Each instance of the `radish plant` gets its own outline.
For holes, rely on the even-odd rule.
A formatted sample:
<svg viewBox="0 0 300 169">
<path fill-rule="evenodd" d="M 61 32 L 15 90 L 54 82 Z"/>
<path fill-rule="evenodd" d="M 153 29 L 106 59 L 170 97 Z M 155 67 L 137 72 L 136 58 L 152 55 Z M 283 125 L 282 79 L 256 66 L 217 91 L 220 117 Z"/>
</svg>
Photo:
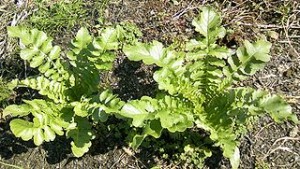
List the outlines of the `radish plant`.
<svg viewBox="0 0 300 169">
<path fill-rule="evenodd" d="M 161 43 L 155 40 L 151 44 L 138 42 L 134 45 L 127 45 L 122 49 L 129 59 L 135 61 L 142 61 L 146 64 L 154 64 L 160 67 L 154 74 L 154 79 L 158 84 L 160 90 L 155 99 L 145 96 L 138 100 L 131 100 L 122 107 L 121 114 L 126 117 L 131 118 L 133 127 L 144 128 L 143 132 L 134 136 L 132 143 L 133 148 L 137 148 L 147 136 L 160 137 L 162 130 L 167 130 L 170 132 L 184 132 L 186 129 L 194 127 L 207 131 L 210 135 L 210 139 L 214 141 L 215 145 L 221 148 L 225 157 L 229 158 L 232 168 L 238 168 L 240 159 L 239 144 L 239 137 L 247 132 L 247 125 L 253 122 L 260 116 L 269 115 L 277 122 L 281 122 L 288 120 L 298 123 L 296 115 L 292 113 L 292 108 L 280 96 L 271 94 L 263 90 L 256 90 L 249 87 L 235 87 L 237 82 L 246 79 L 264 67 L 271 57 L 269 53 L 272 44 L 264 39 L 259 39 L 252 43 L 247 40 L 236 51 L 223 46 L 218 43 L 226 34 L 226 30 L 221 24 L 220 14 L 210 7 L 203 7 L 199 16 L 194 19 L 192 23 L 198 35 L 196 39 L 192 39 L 186 42 L 183 47 L 176 45 L 166 47 Z"/>
<path fill-rule="evenodd" d="M 101 80 L 100 73 L 112 69 L 112 65 L 116 55 L 115 53 L 120 49 L 121 43 L 124 39 L 125 31 L 121 26 L 103 28 L 98 36 L 93 38 L 88 32 L 87 28 L 81 28 L 78 32 L 75 38 L 71 43 L 70 51 L 66 51 L 65 56 L 60 46 L 52 46 L 52 38 L 48 37 L 45 33 L 36 29 L 28 30 L 23 27 L 8 27 L 8 33 L 10 37 L 16 37 L 20 39 L 20 47 L 21 45 L 20 57 L 24 60 L 29 63 L 30 67 L 39 69 L 40 75 L 20 80 L 20 79 L 13 80 L 10 84 L 12 84 L 16 87 L 28 87 L 36 90 L 43 96 L 43 99 L 23 100 L 24 103 L 19 105 L 10 105 L 4 109 L 3 114 L 5 116 L 9 115 L 15 118 L 10 123 L 10 128 L 15 136 L 20 137 L 24 140 L 28 140 L 32 139 L 36 145 L 40 145 L 44 142 L 53 141 L 57 135 L 65 135 L 72 139 L 71 146 L 73 154 L 77 157 L 79 157 L 86 153 L 91 145 L 91 141 L 94 137 L 91 119 L 94 123 L 106 121 L 108 114 L 112 114 L 119 111 L 124 102 L 115 96 L 109 88 L 103 88 L 99 85 Z M 22 118 L 30 114 L 34 117 L 30 120 Z"/>
<path fill-rule="evenodd" d="M 262 38 L 254 42 L 244 41 L 243 45 L 234 50 L 219 44 L 220 40 L 226 35 L 226 30 L 221 24 L 220 14 L 210 7 L 201 7 L 201 13 L 192 22 L 198 35 L 195 39 L 188 40 L 182 45 L 175 44 L 165 47 L 161 42 L 143 43 L 137 41 L 133 36 L 131 29 L 126 29 L 120 26 L 102 28 L 97 37 L 92 37 L 86 28 L 81 28 L 72 42 L 69 52 L 51 44 L 53 39 L 37 29 L 29 30 L 23 27 L 8 27 L 9 36 L 19 38 L 21 48 L 20 57 L 27 62 L 31 67 L 39 70 L 40 75 L 23 79 L 15 79 L 9 84 L 18 87 L 27 87 L 37 90 L 43 99 L 25 100 L 19 105 L 10 105 L 4 109 L 3 115 L 15 117 L 10 121 L 10 127 L 14 135 L 25 140 L 32 139 L 37 146 L 45 142 L 53 141 L 57 135 L 65 135 L 72 139 L 71 146 L 73 154 L 78 158 L 88 151 L 91 145 L 91 141 L 95 136 L 92 130 L 93 124 L 106 121 L 109 115 L 114 115 L 128 121 L 133 128 L 140 128 L 144 131 L 135 135 L 131 143 L 132 148 L 138 148 L 147 136 L 160 137 L 163 129 L 172 133 L 185 131 L 189 128 L 197 128 L 207 132 L 214 145 L 221 148 L 225 157 L 229 158 L 232 168 L 237 169 L 240 161 L 239 138 L 247 132 L 247 126 L 262 116 L 269 115 L 277 122 L 289 120 L 295 123 L 299 122 L 291 107 L 278 95 L 248 87 L 236 87 L 235 84 L 250 77 L 263 68 L 271 58 L 269 54 L 271 47 L 271 43 Z M 127 101 L 121 101 L 110 89 L 100 85 L 101 72 L 111 70 L 113 61 L 121 49 L 131 61 L 142 61 L 146 64 L 155 64 L 160 68 L 154 72 L 154 79 L 158 84 L 159 91 L 155 97 L 144 96 L 140 99 Z M 212 155 L 209 149 L 201 150 L 190 145 L 185 145 L 186 155 L 195 158 L 194 152 L 201 154 L 201 158 L 206 158 Z M 202 163 L 203 159 L 194 161 Z M 28 116 L 33 118 L 23 118 Z"/>
</svg>

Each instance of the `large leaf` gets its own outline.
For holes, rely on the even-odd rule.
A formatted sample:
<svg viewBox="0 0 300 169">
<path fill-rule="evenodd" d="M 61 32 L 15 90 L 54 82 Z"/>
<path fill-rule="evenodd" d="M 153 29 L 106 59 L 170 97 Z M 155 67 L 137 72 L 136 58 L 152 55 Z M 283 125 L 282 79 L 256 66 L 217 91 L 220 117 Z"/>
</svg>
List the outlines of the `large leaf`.
<svg viewBox="0 0 300 169">
<path fill-rule="evenodd" d="M 20 119 L 15 119 L 10 122 L 10 126 L 11 130 L 16 137 L 20 137 L 24 140 L 26 141 L 31 140 L 35 133 L 34 132 L 34 130 L 33 123 Z"/>
<path fill-rule="evenodd" d="M 154 104 L 153 106 L 151 103 L 151 98 L 147 97 L 143 97 L 142 100 L 138 101 L 132 101 L 124 105 L 121 110 L 120 114 L 125 117 L 130 118 L 132 118 L 132 123 L 135 127 L 139 127 L 143 126 L 144 122 L 148 118 L 149 114 L 154 112 L 155 110 Z"/>
<path fill-rule="evenodd" d="M 206 42 L 209 44 L 213 43 L 216 39 L 225 37 L 226 31 L 221 25 L 220 27 L 221 21 L 220 16 L 213 8 L 209 7 L 205 7 L 201 8 L 202 12 L 200 14 L 200 16 L 195 18 L 192 23 L 195 26 L 195 30 L 201 34 L 206 38 Z"/>
<path fill-rule="evenodd" d="M 240 80 L 243 80 L 252 75 L 263 68 L 264 68 L 265 64 L 269 61 L 271 57 L 268 53 L 270 52 L 271 44 L 271 43 L 265 40 L 261 39 L 251 44 L 248 40 L 244 41 L 244 46 L 238 48 L 236 54 L 231 57 L 228 58 L 229 67 L 224 67 L 223 71 L 224 73 L 227 77 L 223 82 L 225 82 L 220 86 L 224 87 L 228 87 L 232 82 L 236 82 Z"/>
<path fill-rule="evenodd" d="M 144 135 L 148 135 L 152 136 L 156 138 L 159 138 L 161 135 L 163 129 L 161 125 L 161 122 L 158 120 L 155 120 L 151 121 L 146 125 L 143 133 Z"/>
<path fill-rule="evenodd" d="M 44 100 L 36 99 L 34 100 L 23 100 L 27 104 L 17 105 L 19 106 L 14 105 L 8 106 L 5 112 L 9 112 L 11 114 L 15 116 L 22 116 L 27 115 L 31 113 L 33 117 L 33 122 L 28 121 L 21 119 L 15 119 L 10 122 L 10 127 L 12 131 L 16 136 L 21 138 L 26 141 L 32 139 L 36 145 L 41 145 L 45 141 L 47 142 L 55 140 L 56 134 L 60 135 L 64 135 L 64 130 L 70 126 L 70 123 L 63 118 L 62 119 L 61 108 L 65 105 L 61 105 L 50 102 Z"/>
<path fill-rule="evenodd" d="M 130 60 L 138 61 L 141 60 L 147 64 L 155 64 L 159 66 L 163 66 L 163 65 L 162 61 L 165 53 L 165 49 L 163 47 L 162 43 L 161 43 L 157 41 L 153 41 L 151 45 L 146 45 L 142 43 L 138 43 L 134 46 L 125 46 L 123 49 L 124 53 L 128 56 Z"/>
<path fill-rule="evenodd" d="M 88 153 L 88 151 L 92 144 L 91 142 L 85 143 L 79 146 L 78 147 L 74 141 L 71 142 L 71 147 L 72 153 L 73 153 L 75 157 L 82 157 L 87 151 Z"/>
<path fill-rule="evenodd" d="M 193 108 L 191 104 L 187 101 L 183 101 L 177 98 L 166 95 L 161 97 L 159 96 L 155 99 L 145 96 L 140 99 L 142 100 L 134 100 L 129 102 L 124 105 L 121 111 L 121 115 L 128 118 L 132 118 L 132 124 L 136 127 L 143 127 L 145 131 L 141 134 L 136 135 L 133 139 L 132 146 L 136 149 L 141 143 L 148 135 L 152 136 L 156 138 L 160 137 L 161 133 L 164 128 L 169 130 L 171 132 L 182 132 L 189 128 L 193 126 L 193 120 L 194 122 L 193 113 Z"/>
<path fill-rule="evenodd" d="M 26 104 L 21 104 L 23 105 L 11 105 L 6 107 L 3 111 L 3 117 L 8 116 L 6 115 L 17 116 L 25 116 L 29 114 L 31 109 L 31 107 L 30 106 Z"/>
<path fill-rule="evenodd" d="M 46 96 L 50 99 L 57 103 L 62 103 L 66 102 L 66 97 L 65 92 L 68 90 L 65 84 L 63 83 L 58 82 L 54 80 L 50 80 L 46 77 L 42 76 L 38 76 L 36 77 L 32 77 L 24 79 L 25 80 L 18 81 L 18 85 L 21 86 L 25 85 L 25 86 L 38 90 L 40 94 Z"/>
<path fill-rule="evenodd" d="M 81 28 L 77 33 L 75 39 L 71 42 L 76 48 L 73 49 L 74 53 L 79 54 L 79 53 L 82 49 L 86 48 L 88 44 L 92 41 L 92 38 L 89 33 L 87 29 L 88 28 Z"/>
<path fill-rule="evenodd" d="M 136 150 L 142 143 L 143 142 L 147 135 L 135 135 L 133 138 L 133 140 L 130 145 L 132 148 Z"/>
<path fill-rule="evenodd" d="M 118 37 L 118 33 L 117 29 L 110 27 L 108 27 L 101 32 L 100 36 L 96 38 L 93 42 L 94 47 L 99 50 L 103 52 L 103 51 L 108 50 L 117 50 L 119 46 Z"/>
<path fill-rule="evenodd" d="M 225 148 L 223 153 L 225 157 L 229 158 L 231 166 L 232 166 L 232 169 L 238 169 L 240 162 L 240 152 L 238 147 L 233 147 L 227 148 L 227 147 Z"/>
<path fill-rule="evenodd" d="M 297 117 L 292 111 L 292 107 L 287 103 L 282 98 L 277 95 L 271 95 L 261 100 L 260 105 L 265 111 L 269 113 L 276 123 L 277 122 L 283 122 L 287 120 L 290 120 L 297 124 L 299 121 Z"/>
<path fill-rule="evenodd" d="M 43 45 L 44 42 L 48 39 L 47 35 L 43 32 L 36 29 L 32 29 L 34 30 L 31 30 L 31 35 L 32 41 L 34 45 L 34 47 L 38 48 Z"/>
<path fill-rule="evenodd" d="M 90 146 L 91 146 L 91 140 L 94 136 L 92 132 L 91 127 L 92 127 L 87 118 L 77 117 L 76 116 L 75 121 L 77 124 L 77 126 L 73 129 L 72 129 L 67 132 L 67 136 L 72 138 L 74 140 L 71 142 L 72 150 L 73 154 L 77 157 L 81 157 L 82 156 L 88 151 Z"/>
<path fill-rule="evenodd" d="M 56 46 L 52 47 L 52 38 L 47 36 L 44 32 L 34 29 L 30 30 L 30 31 L 23 27 L 8 27 L 8 34 L 12 37 L 16 37 L 20 39 L 23 44 L 21 46 L 22 48 L 20 52 L 20 57 L 24 60 L 29 62 L 30 67 L 36 68 L 47 77 L 53 80 L 58 81 L 63 81 L 69 79 L 69 73 L 65 69 L 65 64 L 62 64 L 60 57 L 60 47 Z"/>
<path fill-rule="evenodd" d="M 7 27 L 8 35 L 11 37 L 17 37 L 21 39 L 21 43 L 25 45 L 29 45 L 31 42 L 31 38 L 28 30 L 25 28 L 23 27 L 9 26 Z"/>
</svg>

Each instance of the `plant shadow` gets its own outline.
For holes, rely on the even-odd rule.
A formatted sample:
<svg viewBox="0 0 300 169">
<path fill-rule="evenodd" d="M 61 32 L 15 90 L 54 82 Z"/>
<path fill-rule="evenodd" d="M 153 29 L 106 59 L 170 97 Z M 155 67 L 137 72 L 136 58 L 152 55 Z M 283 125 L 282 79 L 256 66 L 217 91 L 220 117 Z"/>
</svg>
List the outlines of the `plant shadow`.
<svg viewBox="0 0 300 169">
<path fill-rule="evenodd" d="M 130 142 L 132 130 L 126 121 L 114 117 L 110 117 L 107 122 L 95 125 L 94 130 L 97 137 L 92 141 L 92 145 L 88 153 L 81 158 L 77 158 L 72 155 L 70 143 L 72 141 L 63 136 L 58 136 L 53 142 L 45 142 L 40 148 L 46 153 L 43 155 L 48 166 L 60 166 L 62 165 L 68 168 L 73 168 L 75 160 L 77 163 L 96 163 L 91 161 L 97 160 L 97 163 L 104 163 L 106 164 L 100 167 L 110 167 L 114 165 L 118 166 L 118 165 L 115 159 L 120 158 L 125 154 L 127 159 L 131 159 L 131 165 L 137 160 L 140 168 L 150 168 L 159 164 L 167 166 L 173 163 L 182 166 L 186 165 L 186 162 L 180 160 L 180 155 L 184 153 L 184 147 L 188 144 L 195 145 L 195 147 L 205 147 L 212 151 L 212 156 L 203 161 L 204 165 L 209 168 L 222 168 L 222 166 L 229 166 L 229 162 L 222 155 L 222 151 L 218 148 L 214 147 L 212 142 L 204 131 L 199 130 L 189 129 L 181 133 L 170 133 L 166 131 L 163 132 L 161 137 L 157 139 L 148 136 L 137 151 L 132 154 L 124 153 L 124 148 L 128 148 L 128 142 Z M 29 159 L 37 157 L 29 157 L 32 152 L 32 149 L 36 148 L 32 141 L 22 141 L 10 133 L 8 123 L 1 123 L 0 127 L 1 131 L 0 148 L 0 157 L 5 160 L 14 159 L 14 156 L 17 155 L 25 157 Z M 33 156 L 42 155 L 38 152 L 33 154 Z M 195 167 L 194 163 L 190 165 Z"/>
<path fill-rule="evenodd" d="M 157 89 L 157 85 L 155 81 L 153 79 L 153 72 L 158 68 L 154 66 L 150 66 L 142 64 L 142 62 L 135 62 L 131 61 L 126 58 L 120 58 L 122 57 L 118 58 L 116 62 L 117 62 L 113 73 L 116 75 L 119 80 L 117 86 L 114 90 L 114 93 L 118 94 L 118 95 L 121 99 L 125 101 L 134 99 L 138 99 L 142 97 L 143 96 L 148 96 L 155 97 L 155 96 Z"/>
<path fill-rule="evenodd" d="M 214 143 L 208 137 L 207 133 L 202 130 L 188 129 L 184 132 L 180 132 L 172 133 L 165 131 L 163 132 L 161 137 L 157 139 L 152 137 L 147 137 L 140 147 L 139 152 L 136 156 L 149 168 L 156 166 L 158 163 L 164 166 L 178 166 L 181 168 L 198 168 L 203 165 L 206 168 L 211 168 L 218 169 L 225 165 L 230 168 L 228 160 L 223 157 L 222 152 L 218 147 L 213 146 Z M 191 145 L 196 148 L 192 154 L 188 153 L 184 150 L 187 145 Z M 205 158 L 203 152 L 209 149 L 212 153 L 211 157 Z"/>
<path fill-rule="evenodd" d="M 0 123 L 0 157 L 6 160 L 11 158 L 16 154 L 20 154 L 25 153 L 29 150 L 28 149 L 35 147 L 36 146 L 32 143 L 34 142 L 27 142 L 17 138 L 9 131 L 9 127 L 8 124 L 10 123 Z"/>
</svg>

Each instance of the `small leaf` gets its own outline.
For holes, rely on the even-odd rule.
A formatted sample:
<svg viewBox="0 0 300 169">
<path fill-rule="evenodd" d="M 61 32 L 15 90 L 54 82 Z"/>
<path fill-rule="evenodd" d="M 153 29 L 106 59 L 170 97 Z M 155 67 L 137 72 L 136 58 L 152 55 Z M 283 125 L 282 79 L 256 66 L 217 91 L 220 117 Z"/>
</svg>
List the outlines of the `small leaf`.
<svg viewBox="0 0 300 169">
<path fill-rule="evenodd" d="M 71 148 L 72 152 L 73 153 L 75 157 L 81 157 L 86 153 L 87 153 L 92 144 L 91 142 L 86 143 L 82 146 L 78 147 L 80 146 L 77 146 L 72 140 L 71 144 Z"/>
<path fill-rule="evenodd" d="M 31 109 L 31 107 L 30 106 L 26 104 L 21 104 L 23 105 L 11 105 L 6 107 L 3 111 L 3 117 L 8 116 L 6 115 L 10 115 L 14 117 L 17 116 L 25 116 L 29 114 Z"/>
<path fill-rule="evenodd" d="M 49 55 L 48 55 L 51 60 L 53 60 L 59 58 L 61 50 L 62 49 L 58 46 L 54 46 L 50 52 Z"/>
<path fill-rule="evenodd" d="M 162 56 L 163 58 L 164 52 L 164 51 L 162 43 L 161 43 L 157 41 L 153 41 L 152 45 L 154 45 L 150 47 L 150 52 L 149 50 L 150 55 L 153 59 L 157 61 L 161 60 Z"/>
<path fill-rule="evenodd" d="M 269 53 L 272 45 L 271 43 L 265 40 L 259 39 L 261 40 L 256 41 L 256 43 L 254 45 L 255 49 L 256 47 L 256 52 L 254 56 L 256 59 L 264 62 L 269 62 L 271 57 L 271 56 L 267 54 Z"/>
<path fill-rule="evenodd" d="M 107 113 L 106 113 L 102 110 L 100 109 L 102 108 L 98 108 L 94 110 L 93 111 L 92 117 L 94 121 L 106 122 L 108 118 L 109 117 Z"/>
<path fill-rule="evenodd" d="M 36 56 L 33 58 L 32 59 L 30 62 L 30 67 L 35 68 L 43 64 L 43 62 L 45 58 L 44 54 L 40 53 L 40 55 Z"/>
<path fill-rule="evenodd" d="M 150 135 L 156 138 L 159 138 L 161 135 L 161 133 L 163 129 L 159 120 L 154 120 L 152 121 L 148 124 L 147 124 L 143 133 L 143 134 L 148 135 Z"/>
<path fill-rule="evenodd" d="M 48 54 L 51 50 L 53 48 L 52 44 L 52 40 L 54 39 L 51 38 L 47 38 L 47 39 L 42 45 L 39 49 L 40 49 L 40 51 L 44 52 L 42 53 Z"/>
<path fill-rule="evenodd" d="M 31 30 L 31 35 L 33 42 L 34 46 L 37 48 L 39 48 L 47 39 L 48 38 L 46 34 L 43 32 L 36 29 L 32 29 L 34 30 Z"/>
<path fill-rule="evenodd" d="M 20 37 L 24 34 L 25 30 L 24 27 L 14 26 L 9 26 L 7 27 L 8 35 L 11 37 Z"/>
<path fill-rule="evenodd" d="M 146 136 L 147 135 L 135 135 L 132 142 L 130 146 L 135 150 L 138 149 L 138 148 L 142 143 Z"/>
<path fill-rule="evenodd" d="M 244 43 L 245 49 L 246 47 L 247 54 L 251 57 L 252 56 L 257 52 L 255 46 L 252 44 L 247 40 L 245 40 Z"/>
<path fill-rule="evenodd" d="M 88 115 L 88 111 L 84 104 L 84 103 L 77 102 L 74 108 L 74 111 L 76 115 L 82 117 L 86 117 Z"/>
<path fill-rule="evenodd" d="M 46 142 L 53 141 L 55 138 L 55 134 L 53 130 L 48 126 L 44 126 L 44 137 Z"/>
<path fill-rule="evenodd" d="M 100 37 L 96 39 L 93 43 L 94 47 L 103 51 L 108 50 L 117 50 L 119 45 L 118 40 L 118 34 L 117 30 L 111 27 L 108 27 L 101 32 Z"/>
<path fill-rule="evenodd" d="M 44 64 L 39 66 L 38 70 L 42 73 L 44 73 L 48 70 L 50 69 L 51 65 L 51 63 L 49 62 L 48 62 L 44 63 Z"/>
<path fill-rule="evenodd" d="M 188 51 L 191 51 L 197 49 L 204 49 L 207 45 L 201 41 L 195 40 L 196 39 L 191 39 L 190 41 L 186 43 L 186 47 L 184 48 Z"/>
<path fill-rule="evenodd" d="M 16 37 L 20 38 L 22 43 L 25 45 L 27 45 L 31 43 L 32 42 L 30 36 L 29 32 L 26 28 L 18 26 L 9 26 L 7 27 L 8 35 L 11 37 Z"/>
<path fill-rule="evenodd" d="M 28 48 L 24 49 L 20 51 L 20 56 L 23 60 L 27 60 L 28 61 L 32 59 L 35 55 L 39 53 L 39 51 L 34 49 Z"/>
<path fill-rule="evenodd" d="M 233 154 L 232 155 L 229 159 L 230 161 L 230 163 L 232 167 L 232 169 L 238 169 L 240 161 L 240 152 L 238 147 L 236 147 Z"/>
<path fill-rule="evenodd" d="M 90 149 L 88 148 L 92 145 L 91 144 L 90 140 L 93 139 L 94 136 L 91 129 L 92 126 L 91 125 L 87 118 L 77 117 L 76 116 L 75 121 L 77 124 L 77 125 L 74 129 L 70 129 L 67 133 L 67 136 L 72 138 L 73 139 L 72 143 L 71 141 L 72 151 L 76 157 L 80 157 Z"/>
<path fill-rule="evenodd" d="M 46 77 L 50 77 L 51 76 L 55 73 L 57 73 L 57 71 L 53 69 L 48 69 L 44 74 Z"/>
<path fill-rule="evenodd" d="M 194 19 L 192 23 L 195 28 L 195 30 L 203 35 L 208 38 L 210 36 L 209 34 L 213 32 L 214 33 L 215 38 L 216 37 L 220 37 L 220 38 L 224 36 L 224 28 L 221 29 L 217 27 L 219 27 L 221 23 L 221 20 L 219 15 L 215 10 L 210 7 L 205 7 L 201 8 L 202 12 L 201 12 L 199 17 Z M 212 31 L 214 30 L 217 32 L 214 32 Z"/>
<path fill-rule="evenodd" d="M 34 144 L 38 146 L 42 144 L 44 140 L 44 136 L 43 132 L 41 128 L 35 128 L 33 129 L 34 135 Z"/>
<path fill-rule="evenodd" d="M 72 43 L 76 48 L 81 49 L 86 48 L 88 44 L 92 41 L 92 38 L 89 33 L 87 29 L 88 28 L 82 28 L 77 32 L 75 40 L 72 41 Z M 78 52 L 74 52 L 77 54 L 78 54 Z"/>
<path fill-rule="evenodd" d="M 24 100 L 24 102 L 31 106 L 34 110 L 39 111 L 41 111 L 42 107 L 41 104 L 42 106 L 44 102 L 45 104 L 45 101 L 40 99 L 37 99 L 33 100 Z"/>
<path fill-rule="evenodd" d="M 276 123 L 277 122 L 282 122 L 287 120 L 291 120 L 297 124 L 298 122 L 299 124 L 299 120 L 298 120 L 296 115 L 292 113 L 292 109 L 290 105 L 287 103 L 280 97 L 276 95 L 272 95 L 272 96 L 266 98 L 261 101 L 260 105 L 262 108 L 269 113 Z"/>
<path fill-rule="evenodd" d="M 10 122 L 10 128 L 13 133 L 16 137 L 21 137 L 24 141 L 28 141 L 28 140 L 32 139 L 32 138 L 34 134 L 33 127 L 33 123 L 20 119 L 15 119 Z"/>
<path fill-rule="evenodd" d="M 127 103 L 129 104 L 125 104 L 121 110 L 121 114 L 122 116 L 132 118 L 133 120 L 132 124 L 137 127 L 141 126 L 148 115 L 149 113 L 144 109 L 140 107 L 144 107 L 142 102 L 138 105 L 133 104 L 135 103 Z M 145 102 L 144 104 L 146 104 Z"/>
<path fill-rule="evenodd" d="M 230 50 L 225 47 L 217 47 L 210 51 L 209 52 L 208 54 L 216 57 L 220 59 L 227 59 L 230 55 L 231 54 Z"/>
<path fill-rule="evenodd" d="M 64 134 L 63 129 L 61 125 L 59 125 L 58 121 L 53 121 L 51 120 L 49 124 L 50 128 L 57 134 L 61 136 L 62 135 Z"/>
<path fill-rule="evenodd" d="M 268 31 L 268 33 L 269 37 L 274 38 L 272 39 L 277 40 L 279 37 L 279 33 L 278 33 L 274 31 Z"/>
<path fill-rule="evenodd" d="M 103 91 L 100 95 L 99 98 L 101 102 L 105 102 L 103 101 L 106 100 L 110 93 L 110 91 L 108 90 Z"/>
<path fill-rule="evenodd" d="M 165 53 L 165 49 L 163 48 L 163 44 L 157 41 L 153 41 L 151 45 L 149 45 L 149 46 L 142 43 L 137 43 L 136 46 L 125 46 L 123 50 L 124 52 L 130 60 L 139 61 L 139 60 L 143 60 L 144 63 L 149 64 L 155 64 L 159 66 L 163 66 L 162 59 L 164 57 Z"/>
</svg>

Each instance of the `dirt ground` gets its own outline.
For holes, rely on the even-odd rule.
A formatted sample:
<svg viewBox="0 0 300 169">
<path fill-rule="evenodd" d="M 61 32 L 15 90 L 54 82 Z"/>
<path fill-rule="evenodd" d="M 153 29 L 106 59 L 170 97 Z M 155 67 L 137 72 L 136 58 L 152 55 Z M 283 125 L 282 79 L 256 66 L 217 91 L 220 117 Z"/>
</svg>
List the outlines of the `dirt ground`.
<svg viewBox="0 0 300 169">
<path fill-rule="evenodd" d="M 224 41 L 228 46 L 239 44 L 245 39 L 255 40 L 259 35 L 265 35 L 272 44 L 272 59 L 265 69 L 259 72 L 250 79 L 239 84 L 265 89 L 275 93 L 279 93 L 286 98 L 300 119 L 300 2 L 296 0 L 285 1 L 277 0 L 209 0 L 110 0 L 104 13 L 104 18 L 111 23 L 126 21 L 134 23 L 140 28 L 143 34 L 142 41 L 149 42 L 155 39 L 167 44 L 174 40 L 183 40 L 194 36 L 193 28 L 191 24 L 193 17 L 199 13 L 198 6 L 209 4 L 216 6 L 223 14 L 223 24 L 227 29 L 232 29 L 235 33 L 228 36 Z M 25 142 L 16 138 L 10 133 L 7 121 L 0 121 L 0 164 L 0 169 L 11 168 L 1 164 L 3 162 L 25 168 L 49 168 L 53 169 L 62 168 L 78 169 L 111 168 L 150 168 L 156 164 L 160 164 L 164 168 L 185 168 L 185 165 L 175 163 L 159 157 L 155 152 L 144 147 L 135 153 L 131 151 L 123 140 L 127 137 L 113 134 L 108 131 L 101 131 L 102 136 L 95 140 L 90 152 L 81 158 L 77 159 L 72 156 L 69 145 L 69 140 L 59 138 L 50 143 L 46 143 L 39 147 L 35 147 L 32 142 Z M 300 168 L 300 136 L 299 127 L 289 123 L 276 124 L 266 116 L 260 120 L 257 126 L 243 138 L 240 148 L 241 154 L 241 169 L 267 168 L 274 169 L 295 169 Z M 157 87 L 152 78 L 152 74 L 155 67 L 129 61 L 120 55 L 116 62 L 114 74 L 120 78 L 114 91 L 124 100 L 138 98 L 144 95 L 153 95 Z M 7 43 L 7 38 L 5 26 L 10 25 L 19 18 L 20 23 L 23 18 L 30 17 L 30 13 L 26 13 L 26 9 L 6 12 L 2 12 L 6 9 L 14 9 L 10 6 L 4 6 L 8 4 L 12 5 L 12 1 L 1 1 L 0 16 L 1 21 L 0 34 L 0 63 L 1 75 L 10 76 L 17 74 L 22 77 L 25 69 L 23 63 L 18 64 L 17 69 L 13 63 L 7 63 L 10 47 Z M 229 168 L 228 160 L 222 159 L 221 154 L 207 160 L 206 168 Z M 65 41 L 70 42 L 67 35 Z"/>
</svg>

